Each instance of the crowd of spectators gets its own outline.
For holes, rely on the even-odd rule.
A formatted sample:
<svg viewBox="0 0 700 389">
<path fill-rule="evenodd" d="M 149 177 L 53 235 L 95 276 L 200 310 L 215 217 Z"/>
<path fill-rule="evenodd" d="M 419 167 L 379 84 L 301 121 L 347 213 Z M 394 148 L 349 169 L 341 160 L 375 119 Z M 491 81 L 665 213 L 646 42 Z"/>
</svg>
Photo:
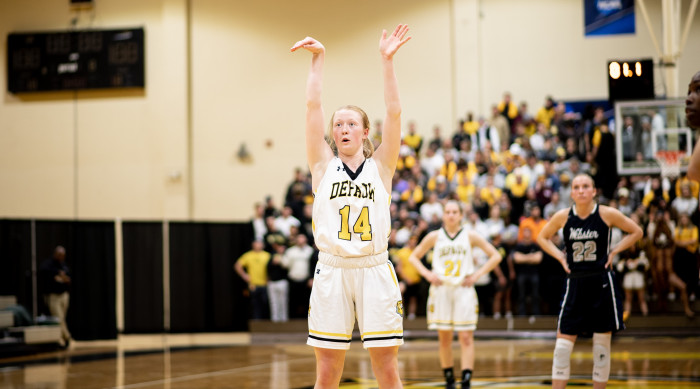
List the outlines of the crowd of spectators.
<svg viewBox="0 0 700 389">
<path fill-rule="evenodd" d="M 504 254 L 502 264 L 477 284 L 481 314 L 495 317 L 557 315 L 566 275 L 558 262 L 540 249 L 535 242 L 540 229 L 556 211 L 570 206 L 571 181 L 577 174 L 586 173 L 594 178 L 598 191 L 598 202 L 617 208 L 638 222 L 646 234 L 635 247 L 621 254 L 613 263 L 626 293 L 625 310 L 628 315 L 638 306 L 638 313 L 667 312 L 670 301 L 680 299 L 686 316 L 692 316 L 699 276 L 698 235 L 700 184 L 683 176 L 671 178 L 655 175 L 618 176 L 615 166 L 614 128 L 602 107 L 592 107 L 584 113 L 567 112 L 566 105 L 548 97 L 534 115 L 529 114 L 526 103 L 515 105 L 507 92 L 502 101 L 492 106 L 492 116 L 487 120 L 468 113 L 449 136 L 443 136 L 440 126 L 433 127 L 431 138 L 424 138 L 418 131 L 414 122 L 409 122 L 403 135 L 399 160 L 392 187 L 390 253 L 402 282 L 407 318 L 424 315 L 428 286 L 406 260 L 412 249 L 427 233 L 441 226 L 442 204 L 449 199 L 459 200 L 465 207 L 464 228 L 476 229 Z M 272 309 L 274 321 L 284 321 L 291 317 L 305 317 L 317 254 L 313 244 L 311 213 L 312 196 L 309 174 L 297 167 L 280 208 L 270 196 L 256 206 L 253 221 L 255 237 L 271 255 L 267 266 L 272 286 L 286 280 L 289 285 L 284 300 L 289 306 L 284 314 L 274 313 L 279 307 Z M 381 122 L 375 122 L 370 136 L 376 148 L 381 141 Z M 612 244 L 621 239 L 621 231 L 613 229 Z M 475 261 L 486 261 L 485 255 L 475 250 Z M 430 268 L 431 253 L 421 260 Z M 554 240 L 563 245 L 562 235 Z"/>
</svg>

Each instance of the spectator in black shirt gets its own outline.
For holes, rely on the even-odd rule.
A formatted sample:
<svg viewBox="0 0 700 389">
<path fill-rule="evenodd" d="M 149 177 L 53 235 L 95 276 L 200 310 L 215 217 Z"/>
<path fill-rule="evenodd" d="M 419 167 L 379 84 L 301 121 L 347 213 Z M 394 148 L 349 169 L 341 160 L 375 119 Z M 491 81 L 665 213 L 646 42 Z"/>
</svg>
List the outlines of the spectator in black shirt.
<svg viewBox="0 0 700 389">
<path fill-rule="evenodd" d="M 70 272 L 68 267 L 65 263 L 65 259 L 66 251 L 64 247 L 59 245 L 55 249 L 52 257 L 45 260 L 41 265 L 39 271 L 39 275 L 40 285 L 45 303 L 51 315 L 57 319 L 60 325 L 62 338 L 59 343 L 62 347 L 67 347 L 72 339 L 66 323 L 66 316 L 69 305 L 69 293 L 71 282 Z"/>
</svg>

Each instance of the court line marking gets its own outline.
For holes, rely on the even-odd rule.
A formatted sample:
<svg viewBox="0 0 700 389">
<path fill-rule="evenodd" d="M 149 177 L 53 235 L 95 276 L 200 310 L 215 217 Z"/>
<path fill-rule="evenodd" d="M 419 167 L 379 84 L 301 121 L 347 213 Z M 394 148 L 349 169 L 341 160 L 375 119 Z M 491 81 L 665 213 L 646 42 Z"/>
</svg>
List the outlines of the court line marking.
<svg viewBox="0 0 700 389">
<path fill-rule="evenodd" d="M 138 383 L 110 387 L 109 389 L 123 389 L 142 388 L 157 385 L 162 385 L 172 383 L 184 382 L 193 380 L 213 377 L 239 373 L 264 368 L 268 368 L 277 362 L 271 362 L 262 364 L 231 369 L 208 372 L 168 378 Z M 285 361 L 286 363 L 294 362 L 315 361 L 315 358 L 300 358 L 298 359 L 293 359 Z"/>
</svg>

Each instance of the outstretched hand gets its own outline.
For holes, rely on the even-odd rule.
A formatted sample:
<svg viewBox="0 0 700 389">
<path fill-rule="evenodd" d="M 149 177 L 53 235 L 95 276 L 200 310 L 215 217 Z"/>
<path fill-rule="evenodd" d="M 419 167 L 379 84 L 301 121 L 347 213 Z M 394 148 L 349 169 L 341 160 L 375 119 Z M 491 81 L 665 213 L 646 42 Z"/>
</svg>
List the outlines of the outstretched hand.
<svg viewBox="0 0 700 389">
<path fill-rule="evenodd" d="M 394 55 L 398 50 L 401 46 L 411 39 L 411 37 L 405 37 L 409 29 L 407 25 L 403 24 L 399 24 L 391 35 L 387 36 L 387 31 L 383 30 L 381 38 L 379 44 L 379 49 L 382 56 L 387 59 L 392 59 Z"/>
<path fill-rule="evenodd" d="M 291 47 L 290 51 L 293 52 L 301 48 L 305 49 L 314 54 L 323 53 L 325 50 L 324 46 L 318 41 L 315 38 L 307 37 L 297 42 Z"/>
</svg>

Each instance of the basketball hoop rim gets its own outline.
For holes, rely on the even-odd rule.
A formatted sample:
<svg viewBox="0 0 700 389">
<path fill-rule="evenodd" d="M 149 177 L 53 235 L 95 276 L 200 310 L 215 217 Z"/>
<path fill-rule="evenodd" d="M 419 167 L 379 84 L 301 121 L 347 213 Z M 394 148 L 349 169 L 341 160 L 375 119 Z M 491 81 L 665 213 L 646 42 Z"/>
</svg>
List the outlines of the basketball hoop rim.
<svg viewBox="0 0 700 389">
<path fill-rule="evenodd" d="M 654 158 L 659 165 L 660 169 L 660 173 L 662 177 L 673 178 L 680 176 L 680 161 L 686 153 L 684 150 L 659 150 L 654 154 Z"/>
</svg>

